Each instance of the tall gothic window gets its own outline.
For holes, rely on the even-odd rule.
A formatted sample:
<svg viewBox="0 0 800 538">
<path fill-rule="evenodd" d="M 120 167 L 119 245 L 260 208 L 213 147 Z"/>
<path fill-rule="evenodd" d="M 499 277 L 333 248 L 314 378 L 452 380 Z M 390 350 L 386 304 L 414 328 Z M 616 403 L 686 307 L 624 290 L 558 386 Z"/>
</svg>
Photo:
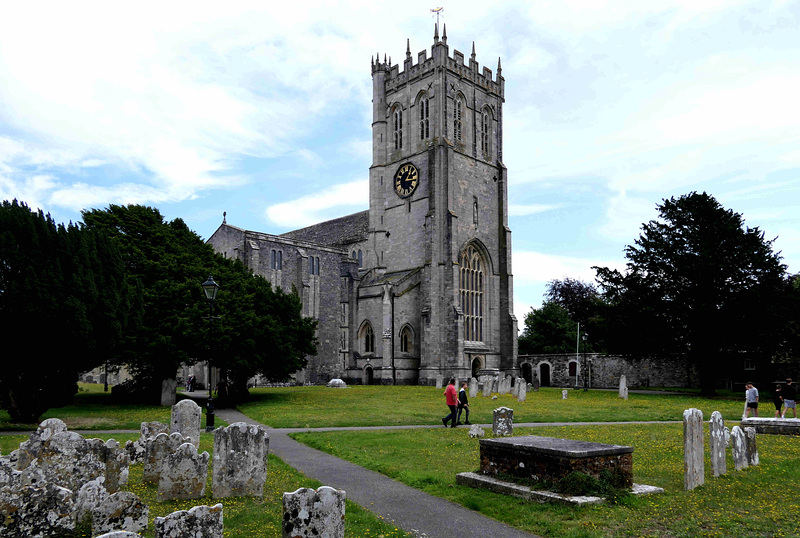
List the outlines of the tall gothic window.
<svg viewBox="0 0 800 538">
<path fill-rule="evenodd" d="M 484 109 L 481 116 L 481 149 L 483 157 L 487 159 L 491 157 L 490 150 L 490 145 L 491 119 L 488 110 Z"/>
<path fill-rule="evenodd" d="M 429 138 L 429 99 L 425 96 L 419 100 L 419 118 L 420 136 L 420 140 L 424 140 Z"/>
<path fill-rule="evenodd" d="M 405 326 L 401 329 L 400 336 L 400 352 L 411 353 L 413 350 L 413 334 L 409 326 Z"/>
<path fill-rule="evenodd" d="M 402 149 L 403 145 L 403 114 L 402 110 L 399 106 L 394 109 L 393 116 L 394 140 L 394 150 Z"/>
<path fill-rule="evenodd" d="M 464 317 L 464 339 L 468 341 L 483 341 L 483 325 L 484 265 L 480 254 L 473 246 L 469 246 L 462 254 L 460 260 L 460 277 L 459 282 L 461 307 Z"/>
<path fill-rule="evenodd" d="M 454 110 L 454 140 L 458 142 L 462 142 L 462 116 L 463 106 L 462 102 L 460 98 L 456 98 Z"/>
<path fill-rule="evenodd" d="M 360 332 L 359 337 L 362 343 L 362 353 L 375 353 L 375 338 L 373 329 L 371 324 L 367 321 L 362 325 Z"/>
</svg>

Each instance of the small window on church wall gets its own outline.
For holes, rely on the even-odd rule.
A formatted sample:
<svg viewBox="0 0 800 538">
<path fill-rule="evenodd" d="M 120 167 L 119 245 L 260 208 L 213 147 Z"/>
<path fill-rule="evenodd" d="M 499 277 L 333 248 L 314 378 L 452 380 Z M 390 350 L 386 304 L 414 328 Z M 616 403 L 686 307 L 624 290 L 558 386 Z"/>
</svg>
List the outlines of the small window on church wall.
<svg viewBox="0 0 800 538">
<path fill-rule="evenodd" d="M 277 251 L 277 264 L 276 269 L 278 270 L 282 270 L 282 251 Z"/>
<path fill-rule="evenodd" d="M 476 197 L 474 197 L 473 200 L 473 223 L 476 227 L 478 224 L 478 202 Z"/>
<path fill-rule="evenodd" d="M 363 265 L 363 254 L 362 250 L 358 250 L 358 266 L 360 269 Z"/>
<path fill-rule="evenodd" d="M 420 136 L 420 140 L 424 140 L 429 138 L 429 100 L 427 97 L 423 97 L 419 103 L 419 118 Z"/>
<path fill-rule="evenodd" d="M 320 274 L 320 262 L 319 257 L 316 257 L 315 260 L 315 273 L 318 277 Z"/>
<path fill-rule="evenodd" d="M 479 252 L 471 245 L 462 254 L 460 258 L 460 270 L 459 279 L 461 308 L 464 318 L 464 339 L 468 341 L 483 341 L 483 316 L 484 311 L 483 304 L 484 285 L 483 274 L 483 262 Z"/>
<path fill-rule="evenodd" d="M 394 139 L 394 150 L 402 149 L 403 145 L 403 112 L 401 108 L 397 107 L 394 111 L 393 115 Z"/>
<path fill-rule="evenodd" d="M 461 99 L 457 98 L 455 102 L 454 113 L 454 137 L 455 141 L 460 142 L 462 141 L 462 111 L 463 107 Z"/>
<path fill-rule="evenodd" d="M 373 328 L 369 322 L 365 322 L 360 332 L 359 338 L 362 343 L 362 353 L 374 353 L 375 349 L 375 340 Z"/>
<path fill-rule="evenodd" d="M 401 330 L 400 337 L 400 351 L 406 353 L 411 353 L 413 350 L 413 336 L 412 332 L 410 328 L 406 326 Z"/>
<path fill-rule="evenodd" d="M 484 110 L 481 116 L 481 149 L 483 157 L 487 159 L 491 157 L 490 147 L 491 119 L 487 110 Z"/>
</svg>

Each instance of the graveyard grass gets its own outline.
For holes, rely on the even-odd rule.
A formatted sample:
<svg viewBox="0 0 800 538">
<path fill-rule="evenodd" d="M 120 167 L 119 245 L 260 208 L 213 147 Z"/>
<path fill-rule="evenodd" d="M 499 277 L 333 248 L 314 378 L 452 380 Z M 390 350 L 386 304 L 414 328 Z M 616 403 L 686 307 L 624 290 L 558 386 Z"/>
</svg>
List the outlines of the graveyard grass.
<svg viewBox="0 0 800 538">
<path fill-rule="evenodd" d="M 267 478 L 263 498 L 238 497 L 219 499 L 211 499 L 211 460 L 209 464 L 209 475 L 206 488 L 206 495 L 202 499 L 192 500 L 157 502 L 157 485 L 141 484 L 143 464 L 131 465 L 129 480 L 125 489 L 133 492 L 150 507 L 148 530 L 142 536 L 154 537 L 154 517 L 162 517 L 178 510 L 187 510 L 194 506 L 206 504 L 212 506 L 219 502 L 223 503 L 224 536 L 229 537 L 255 538 L 281 536 L 282 510 L 282 494 L 303 487 L 317 488 L 324 484 L 308 478 L 287 465 L 277 457 L 269 455 Z M 409 535 L 354 503 L 346 501 L 346 512 L 345 537 L 401 538 Z M 28 439 L 28 435 L 0 435 L 0 452 L 7 454 L 18 447 L 19 443 Z M 213 433 L 201 433 L 200 451 L 213 452 Z M 96 437 L 104 439 L 114 438 L 122 444 L 127 440 L 138 440 L 139 434 L 114 435 L 100 434 Z M 83 529 L 84 533 L 78 534 L 75 538 L 90 537 L 89 529 Z"/>
<path fill-rule="evenodd" d="M 251 389 L 251 401 L 238 406 L 240 411 L 257 421 L 278 428 L 408 425 L 435 425 L 449 412 L 444 404 L 443 389 L 417 386 L 354 386 L 344 389 L 308 386 L 264 389 Z M 537 392 L 528 392 L 525 402 L 518 402 L 511 394 L 499 395 L 497 400 L 483 397 L 481 393 L 470 399 L 470 420 L 474 423 L 491 423 L 493 410 L 502 406 L 514 408 L 514 422 L 604 422 L 627 421 L 667 421 L 682 420 L 683 410 L 693 407 L 701 409 L 708 418 L 713 410 L 719 410 L 726 420 L 740 420 L 743 407 L 743 395 L 723 396 L 713 399 L 702 398 L 697 395 L 667 394 L 643 394 L 631 393 L 627 401 L 619 399 L 617 391 L 569 390 L 568 401 L 561 400 L 561 388 L 544 388 Z M 764 393 L 761 397 L 765 407 L 770 398 Z"/>
<path fill-rule="evenodd" d="M 572 537 L 650 536 L 655 537 L 798 536 L 800 525 L 800 502 L 797 495 L 797 485 L 800 481 L 800 444 L 797 437 L 758 435 L 760 465 L 736 473 L 728 450 L 728 474 L 714 479 L 706 449 L 705 484 L 691 492 L 683 491 L 683 424 L 643 424 L 639 425 L 554 426 L 514 429 L 514 436 L 537 435 L 634 446 L 634 482 L 665 488 L 665 494 L 623 499 L 620 504 L 584 507 L 580 508 L 530 502 L 456 484 L 455 477 L 458 472 L 477 471 L 479 464 L 478 439 L 469 439 L 468 428 L 298 433 L 292 437 L 311 446 L 391 477 L 408 485 L 447 499 L 518 528 L 541 536 Z M 704 412 L 706 448 L 708 444 L 708 413 Z M 729 428 L 737 423 L 727 422 Z"/>
</svg>

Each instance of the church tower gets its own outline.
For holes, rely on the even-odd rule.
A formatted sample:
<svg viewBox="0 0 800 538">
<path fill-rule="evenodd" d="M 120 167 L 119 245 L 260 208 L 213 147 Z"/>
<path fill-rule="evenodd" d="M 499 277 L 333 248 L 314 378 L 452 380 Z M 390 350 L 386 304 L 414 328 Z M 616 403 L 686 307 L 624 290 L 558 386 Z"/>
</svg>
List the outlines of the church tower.
<svg viewBox="0 0 800 538">
<path fill-rule="evenodd" d="M 402 67 L 391 64 L 391 57 L 377 55 L 372 61 L 373 103 L 372 143 L 373 158 L 369 176 L 370 199 L 369 220 L 364 266 L 382 290 L 381 328 L 384 341 L 375 351 L 396 382 L 400 381 L 392 369 L 400 363 L 386 360 L 397 355 L 396 338 L 413 338 L 418 361 L 416 382 L 430 385 L 438 374 L 466 378 L 486 369 L 517 375 L 517 322 L 513 314 L 513 289 L 511 267 L 511 233 L 508 227 L 507 172 L 502 160 L 504 83 L 499 59 L 494 79 L 491 70 L 477 63 L 474 42 L 468 64 L 460 51 L 449 51 L 445 26 L 440 37 L 437 23 L 430 52 L 423 50 L 413 60 L 408 42 Z M 404 288 L 397 283 L 411 280 L 411 274 L 419 275 Z M 397 332 L 406 326 L 411 336 Z"/>
</svg>

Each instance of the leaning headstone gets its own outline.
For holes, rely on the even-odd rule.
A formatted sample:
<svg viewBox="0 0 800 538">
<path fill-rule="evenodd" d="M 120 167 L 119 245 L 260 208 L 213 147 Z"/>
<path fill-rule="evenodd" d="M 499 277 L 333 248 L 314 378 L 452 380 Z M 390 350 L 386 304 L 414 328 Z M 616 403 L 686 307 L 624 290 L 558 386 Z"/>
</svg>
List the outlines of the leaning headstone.
<svg viewBox="0 0 800 538">
<path fill-rule="evenodd" d="M 562 399 L 566 400 L 567 398 L 568 400 L 568 391 L 567 389 L 563 389 L 562 392 Z"/>
<path fill-rule="evenodd" d="M 520 383 L 517 394 L 517 398 L 519 402 L 523 402 L 526 400 L 527 392 L 527 386 L 524 380 Z"/>
<path fill-rule="evenodd" d="M 334 388 L 348 388 L 348 385 L 341 379 L 337 378 L 331 380 L 327 383 L 327 387 Z"/>
<path fill-rule="evenodd" d="M 264 427 L 238 422 L 223 428 L 217 428 L 214 432 L 214 453 L 212 469 L 212 497 L 219 498 L 237 496 L 254 496 L 261 497 L 266 479 L 269 448 L 269 435 Z"/>
<path fill-rule="evenodd" d="M 756 429 L 752 427 L 743 428 L 745 436 L 747 461 L 749 466 L 754 466 L 759 465 L 759 457 L 756 442 Z"/>
<path fill-rule="evenodd" d="M 519 395 L 522 390 L 524 390 L 527 392 L 527 388 L 525 379 L 521 377 L 517 377 L 515 383 L 515 388 L 514 393 L 515 397 L 519 398 Z"/>
<path fill-rule="evenodd" d="M 625 374 L 620 376 L 618 397 L 627 401 L 628 397 L 628 390 L 627 383 Z"/>
<path fill-rule="evenodd" d="M 71 536 L 75 528 L 74 509 L 74 503 L 72 491 L 51 483 L 47 483 L 40 487 L 29 486 L 11 487 L 7 486 L 0 488 L 0 536 L 17 537 L 42 536 Z"/>
<path fill-rule="evenodd" d="M 684 411 L 683 417 L 684 435 L 684 488 L 688 491 L 704 484 L 704 449 L 703 426 L 703 417 L 701 409 L 691 408 Z"/>
<path fill-rule="evenodd" d="M 190 443 L 183 443 L 174 453 L 167 455 L 167 463 L 161 474 L 158 484 L 157 501 L 162 501 L 180 499 L 198 499 L 204 496 L 208 473 L 208 466 L 209 456 L 208 452 L 198 453 L 196 447 Z"/>
<path fill-rule="evenodd" d="M 192 400 L 188 399 L 183 399 L 172 407 L 170 433 L 179 433 L 185 437 L 190 438 L 193 445 L 198 449 L 201 428 L 202 408 Z"/>
<path fill-rule="evenodd" d="M 734 426 L 731 431 L 731 447 L 735 470 L 739 471 L 748 467 L 749 465 L 747 455 L 747 443 L 744 431 L 738 426 Z"/>
<path fill-rule="evenodd" d="M 283 494 L 283 528 L 282 537 L 289 538 L 312 536 L 320 538 L 344 538 L 345 510 L 345 492 L 324 485 L 316 490 L 309 488 L 301 488 L 293 492 Z"/>
<path fill-rule="evenodd" d="M 509 436 L 513 435 L 513 409 L 505 407 L 501 407 L 493 410 L 493 435 L 498 436 Z"/>
<path fill-rule="evenodd" d="M 165 407 L 174 405 L 176 400 L 177 379 L 165 379 L 162 381 L 161 390 L 160 405 Z"/>
<path fill-rule="evenodd" d="M 106 448 L 105 443 L 99 439 L 86 439 L 75 432 L 63 431 L 54 435 L 43 444 L 36 459 L 23 471 L 22 482 L 27 485 L 40 486 L 45 483 L 51 483 L 65 488 L 74 492 L 79 490 L 82 485 L 101 476 L 106 476 L 106 463 L 112 450 Z M 117 477 L 113 479 L 114 484 L 119 484 L 121 478 Z M 107 485 L 110 480 L 106 477 Z M 118 454 L 113 453 L 113 458 Z"/>
<path fill-rule="evenodd" d="M 55 418 L 50 418 L 40 423 L 36 431 L 32 433 L 27 441 L 20 443 L 17 455 L 17 470 L 24 470 L 32 461 L 38 457 L 40 451 L 46 442 L 56 434 L 67 431 L 68 429 L 65 423 L 59 419 Z"/>
<path fill-rule="evenodd" d="M 223 504 L 217 504 L 211 507 L 205 505 L 193 507 L 187 511 L 183 510 L 174 512 L 164 517 L 156 517 L 154 521 L 155 533 L 155 538 L 182 538 L 186 537 L 197 538 L 223 538 Z"/>
<path fill-rule="evenodd" d="M 92 511 L 92 531 L 94 535 L 112 531 L 126 531 L 134 533 L 139 533 L 147 529 L 149 511 L 147 506 L 133 493 L 128 491 L 121 491 L 113 494 L 106 498 Z"/>
<path fill-rule="evenodd" d="M 478 381 L 476 378 L 472 377 L 469 382 L 469 398 L 473 398 L 477 396 L 478 390 Z"/>
<path fill-rule="evenodd" d="M 83 485 L 75 496 L 75 520 L 78 525 L 86 519 L 90 519 L 94 511 L 110 494 L 103 485 L 104 477 L 100 477 Z"/>
<path fill-rule="evenodd" d="M 489 397 L 492 395 L 493 381 L 492 377 L 488 376 L 483 376 L 484 381 L 483 382 L 483 388 L 482 395 L 485 397 Z"/>
<path fill-rule="evenodd" d="M 715 477 L 726 474 L 727 470 L 726 463 L 726 438 L 724 421 L 720 412 L 714 411 L 709 422 L 709 436 L 710 444 L 711 466 L 713 473 Z"/>
<path fill-rule="evenodd" d="M 145 445 L 146 451 L 144 462 L 142 481 L 148 483 L 158 483 L 169 454 L 173 453 L 179 446 L 191 440 L 185 438 L 179 433 L 175 433 L 168 435 L 161 433 L 155 437 L 147 440 Z"/>
<path fill-rule="evenodd" d="M 468 433 L 468 434 L 470 438 L 479 438 L 484 436 L 485 435 L 485 431 L 479 425 L 475 424 L 472 424 Z"/>
</svg>

